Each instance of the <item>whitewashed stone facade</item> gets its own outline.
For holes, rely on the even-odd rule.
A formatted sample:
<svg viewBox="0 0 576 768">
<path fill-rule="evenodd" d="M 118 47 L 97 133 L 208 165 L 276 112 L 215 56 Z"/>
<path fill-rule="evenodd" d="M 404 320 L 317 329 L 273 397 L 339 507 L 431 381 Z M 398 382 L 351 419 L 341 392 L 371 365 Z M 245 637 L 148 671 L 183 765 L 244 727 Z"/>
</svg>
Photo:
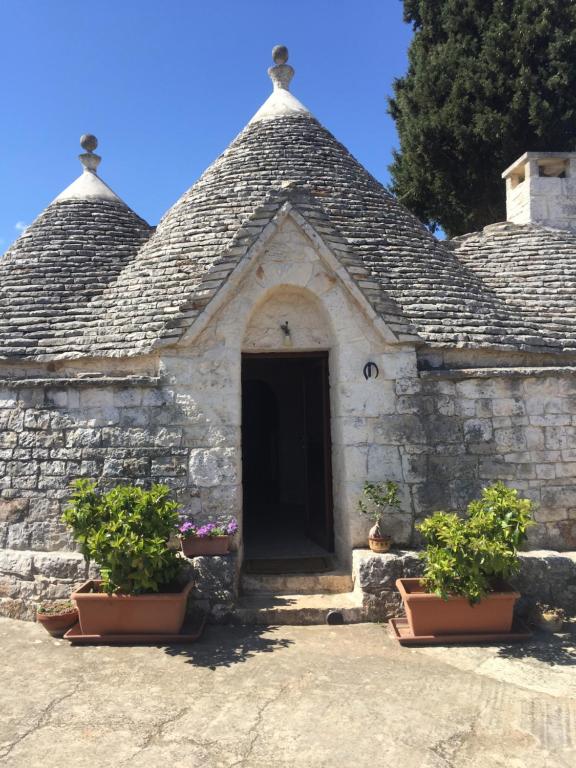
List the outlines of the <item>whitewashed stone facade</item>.
<svg viewBox="0 0 576 768">
<path fill-rule="evenodd" d="M 288 321 L 292 332 L 292 351 L 329 351 L 335 542 L 340 563 L 349 564 L 353 549 L 364 547 L 369 524 L 356 507 L 364 480 L 394 479 L 401 488 L 403 512 L 386 522 L 398 545 L 415 544 L 414 523 L 435 509 L 462 509 L 490 481 L 504 479 L 535 500 L 537 526 L 530 532 L 533 546 L 564 550 L 576 547 L 576 369 L 496 368 L 419 371 L 416 347 L 394 339 L 391 333 L 374 320 L 372 309 L 328 249 L 294 212 L 285 211 L 255 245 L 211 312 L 175 346 L 163 350 L 152 362 L 158 375 L 92 377 L 59 379 L 4 381 L 0 396 L 0 546 L 0 612 L 28 617 L 32 603 L 43 597 L 61 596 L 87 572 L 80 556 L 69 553 L 74 545 L 59 520 L 71 478 L 81 476 L 95 477 L 104 487 L 121 482 L 165 482 L 200 520 L 234 513 L 242 522 L 240 377 L 242 352 L 285 350 L 279 323 Z M 366 380 L 361 370 L 368 359 L 379 365 L 380 377 Z"/>
<path fill-rule="evenodd" d="M 292 333 L 291 352 L 325 350 L 330 352 L 332 460 L 334 472 L 335 526 L 336 551 L 343 561 L 349 561 L 352 548 L 366 541 L 366 522 L 357 512 L 357 500 L 365 480 L 386 477 L 401 480 L 400 452 L 377 428 L 383 414 L 395 412 L 395 380 L 400 376 L 416 376 L 416 358 L 413 346 L 395 343 L 390 332 L 375 322 L 374 312 L 341 265 L 309 228 L 307 234 L 296 214 L 285 213 L 248 255 L 236 278 L 223 293 L 214 314 L 207 314 L 199 332 L 187 334 L 173 352 L 161 354 L 161 374 L 168 384 L 178 388 L 177 402 L 188 413 L 197 415 L 204 425 L 208 444 L 192 452 L 190 468 L 204 494 L 214 498 L 215 505 L 241 517 L 241 402 L 241 352 L 285 351 L 280 324 L 288 320 Z M 394 531 L 398 541 L 409 542 L 411 533 L 408 515 L 395 522 Z M 361 372 L 367 360 L 376 361 L 381 373 L 377 379 L 365 380 Z"/>
<path fill-rule="evenodd" d="M 119 483 L 165 482 L 199 520 L 234 514 L 240 520 L 236 566 L 243 560 L 242 425 L 242 357 L 243 353 L 328 352 L 334 544 L 339 565 L 351 569 L 354 550 L 365 546 L 369 523 L 356 506 L 365 481 L 395 480 L 400 488 L 402 511 L 385 521 L 397 546 L 417 545 L 416 522 L 435 509 L 462 510 L 490 481 L 505 480 L 534 500 L 537 525 L 530 532 L 532 547 L 576 550 L 576 235 L 535 225 L 501 224 L 446 245 L 436 240 L 360 166 L 285 88 L 286 63 L 279 86 L 238 138 L 152 230 L 96 177 L 92 149 L 82 156 L 87 169 L 64 197 L 59 196 L 0 261 L 0 614 L 30 617 L 38 599 L 65 596 L 87 571 L 60 519 L 74 477 L 93 477 L 104 488 Z M 229 563 L 225 590 L 228 602 L 236 583 Z M 379 377 L 364 378 L 366 363 L 377 364 Z"/>
</svg>

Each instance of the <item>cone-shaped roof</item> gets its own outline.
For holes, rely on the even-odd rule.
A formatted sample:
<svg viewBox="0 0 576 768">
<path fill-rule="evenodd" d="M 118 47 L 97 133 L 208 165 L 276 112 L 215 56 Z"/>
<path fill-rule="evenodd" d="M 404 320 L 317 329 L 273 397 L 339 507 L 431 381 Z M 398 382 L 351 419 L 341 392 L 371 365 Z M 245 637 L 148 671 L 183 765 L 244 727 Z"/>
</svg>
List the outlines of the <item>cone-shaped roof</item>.
<svg viewBox="0 0 576 768">
<path fill-rule="evenodd" d="M 80 353 L 77 344 L 82 330 L 94 317 L 86 308 L 92 298 L 100 294 L 135 255 L 139 247 L 152 231 L 148 224 L 134 213 L 95 173 L 100 158 L 90 149 L 80 157 L 84 167 L 82 175 L 52 202 L 22 234 L 0 260 L 0 357 L 36 356 Z M 94 137 L 86 136 L 82 138 L 83 148 L 96 146 Z"/>
<path fill-rule="evenodd" d="M 279 57 L 275 48 L 275 66 L 269 70 L 275 90 L 236 139 L 162 219 L 155 233 L 110 289 L 92 304 L 101 314 L 98 324 L 86 332 L 93 347 L 118 354 L 145 351 L 156 341 L 176 339 L 189 318 L 214 295 L 240 257 L 281 204 L 289 198 L 302 214 L 322 218 L 345 246 L 349 257 L 379 282 L 383 297 L 376 308 L 397 334 L 408 333 L 410 323 L 424 340 L 438 344 L 527 346 L 538 347 L 543 343 L 534 327 L 485 287 L 479 277 L 459 262 L 454 253 L 436 240 L 425 227 L 375 180 L 287 89 L 294 70 L 286 62 L 286 50 Z"/>
<path fill-rule="evenodd" d="M 453 248 L 438 241 L 334 138 L 288 90 L 294 71 L 287 63 L 287 51 L 282 46 L 274 50 L 275 65 L 269 70 L 275 90 L 232 144 L 165 215 L 149 240 L 147 226 L 118 200 L 108 200 L 102 187 L 98 198 L 89 197 L 96 187 L 79 180 L 51 205 L 8 255 L 5 271 L 10 276 L 10 262 L 24 264 L 28 257 L 35 281 L 20 309 L 18 294 L 2 294 L 14 333 L 9 343 L 35 357 L 44 349 L 58 355 L 129 355 L 147 353 L 157 344 L 175 342 L 221 288 L 236 265 L 281 208 L 288 203 L 323 236 L 377 312 L 400 340 L 414 339 L 437 346 L 482 346 L 514 349 L 555 351 L 576 346 L 540 329 L 538 319 L 486 284 L 480 275 L 458 258 Z M 43 285 L 44 263 L 64 270 L 58 285 L 62 299 L 57 301 Z M 115 218 L 102 228 L 105 246 L 90 228 L 97 211 Z M 57 302 L 67 306 L 61 326 L 48 324 Z M 35 312 L 40 311 L 41 334 L 52 328 L 54 337 L 36 343 Z M 94 249 L 94 266 L 84 258 L 90 247 Z M 73 295 L 83 296 L 79 309 L 74 309 Z M 59 222 L 69 208 L 70 219 Z M 104 276 L 95 286 L 96 273 Z"/>
</svg>

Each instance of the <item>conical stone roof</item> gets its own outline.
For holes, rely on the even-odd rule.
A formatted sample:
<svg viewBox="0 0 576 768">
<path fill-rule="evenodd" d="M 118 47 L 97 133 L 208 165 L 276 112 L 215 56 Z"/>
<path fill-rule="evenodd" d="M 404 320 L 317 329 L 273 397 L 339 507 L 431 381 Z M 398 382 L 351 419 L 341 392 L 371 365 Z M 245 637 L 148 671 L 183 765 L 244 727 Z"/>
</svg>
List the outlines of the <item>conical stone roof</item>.
<svg viewBox="0 0 576 768">
<path fill-rule="evenodd" d="M 83 174 L 51 203 L 23 233 L 0 259 L 0 358 L 59 356 L 73 356 L 81 353 L 85 346 L 79 343 L 83 329 L 95 318 L 87 308 L 91 300 L 102 293 L 135 255 L 141 244 L 150 236 L 152 229 L 125 204 L 95 173 L 100 158 L 90 150 L 80 157 L 85 167 Z M 82 139 L 95 149 L 93 137 L 87 136 Z"/>
<path fill-rule="evenodd" d="M 303 214 L 330 231 L 352 267 L 355 263 L 381 287 L 377 309 L 396 333 L 407 337 L 414 328 L 422 341 L 442 345 L 538 348 L 547 345 L 533 325 L 486 287 L 476 274 L 460 263 L 452 251 L 437 241 L 286 89 L 293 71 L 284 58 L 269 70 L 275 85 L 274 92 L 225 152 L 163 217 L 154 234 L 114 284 L 92 306 L 101 316 L 97 324 L 86 331 L 86 340 L 90 347 L 105 354 L 128 354 L 148 351 L 154 343 L 175 341 L 212 297 L 270 219 L 287 200 Z"/>
<path fill-rule="evenodd" d="M 165 215 L 149 239 L 147 225 L 129 212 L 125 230 L 119 225 L 106 230 L 121 234 L 107 253 L 123 262 L 111 262 L 100 283 L 84 280 L 80 271 L 78 291 L 87 298 L 76 311 L 72 306 L 61 316 L 73 321 L 52 327 L 57 335 L 51 340 L 44 336 L 40 344 L 16 347 L 34 358 L 45 351 L 57 355 L 122 356 L 147 353 L 158 345 L 174 343 L 203 310 L 263 230 L 285 205 L 292 205 L 323 238 L 397 337 L 441 347 L 489 347 L 538 351 L 561 351 L 562 341 L 541 328 L 537 318 L 484 282 L 483 277 L 458 258 L 452 247 L 436 240 L 287 90 L 293 70 L 286 62 L 288 52 L 275 50 L 275 66 L 269 70 L 275 90 L 237 138 Z M 85 231 L 78 215 L 58 248 L 62 255 L 67 238 L 84 231 L 87 239 L 80 252 L 88 253 L 91 236 L 87 217 Z M 49 222 L 40 232 L 44 245 L 57 242 L 60 227 Z M 19 313 L 18 304 L 8 301 L 7 317 Z M 72 198 L 55 201 L 55 205 L 73 205 Z M 98 199 L 98 211 L 106 211 L 105 200 Z M 75 269 L 62 265 L 69 280 Z M 115 216 L 119 214 L 118 202 L 110 201 Z M 63 285 L 63 298 L 71 295 Z M 50 299 L 39 292 L 41 302 Z"/>
</svg>

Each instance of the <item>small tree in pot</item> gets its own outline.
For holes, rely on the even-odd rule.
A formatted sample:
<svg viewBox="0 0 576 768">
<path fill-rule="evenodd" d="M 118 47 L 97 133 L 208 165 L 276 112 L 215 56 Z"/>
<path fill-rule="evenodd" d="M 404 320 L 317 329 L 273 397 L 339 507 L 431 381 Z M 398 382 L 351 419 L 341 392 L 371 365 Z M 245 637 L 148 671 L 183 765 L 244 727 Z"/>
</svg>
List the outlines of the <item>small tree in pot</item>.
<svg viewBox="0 0 576 768">
<path fill-rule="evenodd" d="M 527 528 L 531 525 L 531 500 L 519 498 L 517 490 L 507 487 L 502 481 L 483 489 L 481 498 L 468 504 L 468 518 L 461 518 L 456 513 L 436 512 L 417 526 L 428 545 L 421 556 L 425 564 L 423 579 L 398 579 L 396 583 L 402 596 L 409 623 L 414 636 L 479 632 L 505 633 L 511 630 L 514 603 L 520 596 L 507 585 L 507 580 L 519 570 L 518 548 L 525 541 Z"/>
<path fill-rule="evenodd" d="M 359 510 L 370 517 L 374 524 L 369 532 L 369 545 L 371 550 L 377 552 L 386 552 L 391 548 L 392 538 L 386 531 L 384 517 L 386 511 L 392 509 L 396 511 L 400 510 L 400 503 L 397 483 L 389 480 L 379 483 L 365 482 L 362 495 L 358 502 Z"/>
<path fill-rule="evenodd" d="M 105 493 L 99 492 L 95 483 L 82 479 L 74 482 L 71 500 L 62 520 L 70 526 L 86 560 L 99 566 L 102 579 L 88 581 L 72 595 L 79 609 L 81 630 L 84 634 L 137 633 L 178 633 L 184 619 L 187 597 L 192 585 L 180 586 L 178 580 L 184 560 L 168 546 L 168 542 L 178 520 L 178 504 L 172 500 L 167 486 L 156 484 L 148 490 L 134 486 L 119 486 Z"/>
</svg>

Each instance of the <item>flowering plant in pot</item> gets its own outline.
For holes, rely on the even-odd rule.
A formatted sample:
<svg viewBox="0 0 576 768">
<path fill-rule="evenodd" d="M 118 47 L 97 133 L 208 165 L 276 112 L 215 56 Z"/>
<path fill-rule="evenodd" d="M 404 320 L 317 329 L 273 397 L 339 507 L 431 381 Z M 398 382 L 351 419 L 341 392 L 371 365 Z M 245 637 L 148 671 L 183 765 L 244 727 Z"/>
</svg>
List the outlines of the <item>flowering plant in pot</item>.
<svg viewBox="0 0 576 768">
<path fill-rule="evenodd" d="M 37 608 L 36 617 L 37 622 L 43 626 L 49 634 L 55 637 L 60 637 L 71 627 L 78 622 L 78 611 L 75 605 L 69 600 L 42 601 Z"/>
<path fill-rule="evenodd" d="M 400 509 L 400 502 L 398 494 L 398 485 L 392 480 L 379 483 L 366 482 L 363 489 L 362 496 L 357 503 L 361 512 L 369 516 L 374 523 L 369 532 L 368 539 L 370 549 L 375 552 L 386 552 L 390 549 L 392 542 L 392 537 L 385 532 L 384 517 L 386 511 L 392 509 L 396 511 Z"/>
<path fill-rule="evenodd" d="M 236 519 L 232 517 L 224 522 L 211 522 L 199 525 L 189 518 L 178 525 L 178 534 L 183 552 L 186 557 L 193 557 L 203 555 L 223 555 L 228 552 L 231 538 L 238 532 L 238 525 Z"/>
<path fill-rule="evenodd" d="M 149 490 L 129 485 L 118 486 L 107 492 L 98 492 L 96 484 L 84 479 L 74 481 L 71 499 L 62 520 L 70 526 L 87 562 L 94 562 L 100 569 L 101 579 L 91 579 L 71 595 L 79 610 L 80 627 L 83 634 L 127 634 L 178 633 L 184 620 L 187 598 L 193 583 L 181 584 L 179 580 L 183 559 L 167 545 L 178 516 L 178 504 L 170 499 L 168 486 L 154 484 Z"/>
<path fill-rule="evenodd" d="M 518 547 L 525 541 L 527 528 L 531 525 L 531 501 L 518 497 L 518 491 L 498 482 L 482 490 L 481 498 L 468 504 L 468 516 L 464 519 L 453 513 L 436 512 L 417 526 L 426 541 L 426 550 L 420 555 L 424 561 L 424 574 L 422 579 L 400 579 L 396 582 L 403 599 L 411 631 L 416 636 L 446 634 L 485 633 L 505 633 L 511 630 L 514 604 L 520 596 L 507 585 L 507 580 L 519 571 Z"/>
</svg>

